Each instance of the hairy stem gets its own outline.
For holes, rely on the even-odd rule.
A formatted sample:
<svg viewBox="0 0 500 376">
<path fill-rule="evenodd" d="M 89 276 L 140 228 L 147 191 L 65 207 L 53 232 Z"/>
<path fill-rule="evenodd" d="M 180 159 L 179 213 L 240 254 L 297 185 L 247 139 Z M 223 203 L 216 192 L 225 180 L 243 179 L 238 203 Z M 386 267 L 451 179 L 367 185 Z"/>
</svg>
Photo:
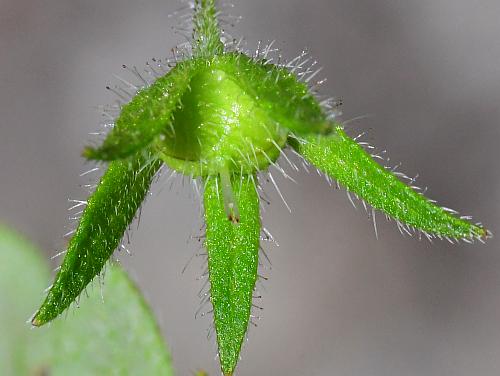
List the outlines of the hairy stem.
<svg viewBox="0 0 500 376">
<path fill-rule="evenodd" d="M 211 57 L 215 55 L 221 55 L 224 51 L 224 46 L 221 40 L 221 35 L 217 17 L 218 13 L 215 6 L 215 0 L 195 0 L 195 12 L 193 18 L 194 29 L 193 32 L 193 52 L 195 57 Z"/>
</svg>

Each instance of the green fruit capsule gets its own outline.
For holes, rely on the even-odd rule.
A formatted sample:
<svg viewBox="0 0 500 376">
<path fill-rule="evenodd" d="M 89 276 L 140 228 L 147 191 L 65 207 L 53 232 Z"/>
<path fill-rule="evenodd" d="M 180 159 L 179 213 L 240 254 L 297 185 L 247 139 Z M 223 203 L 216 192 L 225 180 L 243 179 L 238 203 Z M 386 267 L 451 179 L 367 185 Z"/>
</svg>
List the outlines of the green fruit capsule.
<svg viewBox="0 0 500 376">
<path fill-rule="evenodd" d="M 184 94 L 181 100 L 181 106 L 173 115 L 173 133 L 166 133 L 157 145 L 163 159 L 169 166 L 187 175 L 200 176 L 214 175 L 226 168 L 233 172 L 252 173 L 265 168 L 277 159 L 286 141 L 288 132 L 282 128 L 259 104 L 258 98 L 239 80 L 231 72 L 238 56 L 214 57 L 210 62 L 200 62 L 189 84 L 189 88 Z"/>
</svg>

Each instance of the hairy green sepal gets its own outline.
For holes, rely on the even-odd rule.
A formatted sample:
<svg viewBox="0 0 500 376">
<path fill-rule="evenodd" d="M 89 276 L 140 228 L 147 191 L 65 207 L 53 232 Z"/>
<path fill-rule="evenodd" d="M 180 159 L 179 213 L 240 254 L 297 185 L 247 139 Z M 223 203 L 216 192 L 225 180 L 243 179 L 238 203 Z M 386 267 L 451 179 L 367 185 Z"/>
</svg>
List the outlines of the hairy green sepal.
<svg viewBox="0 0 500 376">
<path fill-rule="evenodd" d="M 455 216 L 434 204 L 423 195 L 402 182 L 394 175 L 374 161 L 370 155 L 352 139 L 348 137 L 341 127 L 336 127 L 335 132 L 329 136 L 311 135 L 299 140 L 291 138 L 290 143 L 305 159 L 327 175 L 335 179 L 349 191 L 354 193 L 375 208 L 381 210 L 391 217 L 402 223 L 429 234 L 458 239 L 470 239 L 486 237 L 487 231 L 483 228 L 472 224 Z"/>
<path fill-rule="evenodd" d="M 165 135 L 173 132 L 172 124 L 174 111 L 181 106 L 181 99 L 189 84 L 193 71 L 197 65 L 195 61 L 187 61 L 178 64 L 167 74 L 157 80 L 150 86 L 140 89 L 131 101 L 123 106 L 114 126 L 102 144 L 99 148 L 85 147 L 83 154 L 87 159 L 109 161 L 128 157 L 138 152 Z"/>
<path fill-rule="evenodd" d="M 248 94 L 255 98 L 260 108 L 268 114 L 273 121 L 282 127 L 298 135 L 317 133 L 323 134 L 331 131 L 331 125 L 327 120 L 318 101 L 311 91 L 306 83 L 299 81 L 297 75 L 284 67 L 280 67 L 270 63 L 264 59 L 256 60 L 243 54 L 227 54 L 230 63 L 225 71 L 244 88 Z"/>
<path fill-rule="evenodd" d="M 242 176 L 234 175 L 232 181 L 232 187 L 239 212 L 238 220 L 229 220 L 224 201 L 221 177 L 210 176 L 206 182 L 204 197 L 206 228 L 206 240 L 205 244 L 208 254 L 208 260 L 210 284 L 210 297 L 213 307 L 214 319 L 222 371 L 226 375 L 231 375 L 238 361 L 241 345 L 247 330 L 252 302 L 252 296 L 257 276 L 260 228 L 259 201 L 254 182 L 249 176 Z"/>
<path fill-rule="evenodd" d="M 111 163 L 102 178 L 96 190 L 89 199 L 77 229 L 68 246 L 64 260 L 53 284 L 44 302 L 32 320 L 33 325 L 40 326 L 52 320 L 65 310 L 80 294 L 83 290 L 101 270 L 119 244 L 127 227 L 131 222 L 143 201 L 151 183 L 152 179 L 161 165 L 160 161 L 151 158 L 149 154 L 140 154 L 129 160 L 115 161 Z"/>
</svg>

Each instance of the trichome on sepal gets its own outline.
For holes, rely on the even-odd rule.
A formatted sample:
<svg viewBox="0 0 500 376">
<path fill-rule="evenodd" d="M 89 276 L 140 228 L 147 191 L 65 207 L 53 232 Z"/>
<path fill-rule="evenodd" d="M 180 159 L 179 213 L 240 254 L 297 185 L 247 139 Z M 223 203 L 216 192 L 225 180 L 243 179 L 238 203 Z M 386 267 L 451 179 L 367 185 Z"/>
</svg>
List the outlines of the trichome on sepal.
<svg viewBox="0 0 500 376">
<path fill-rule="evenodd" d="M 490 234 L 485 228 L 440 207 L 398 179 L 392 171 L 381 166 L 354 140 L 345 133 L 342 124 L 336 121 L 330 100 L 319 101 L 313 90 L 319 69 L 303 54 L 289 61 L 273 63 L 270 57 L 271 45 L 259 47 L 253 57 L 237 48 L 238 44 L 222 39 L 214 0 L 196 0 L 192 5 L 194 12 L 191 44 L 179 54 L 174 52 L 174 63 L 171 71 L 160 73 L 166 67 L 155 59 L 158 69 L 148 64 L 147 75 L 154 79 L 152 83 L 136 69 L 129 69 L 140 83 L 136 85 L 124 80 L 125 88 L 112 89 L 121 97 L 131 97 L 130 101 L 122 103 L 114 124 L 101 146 L 86 148 L 83 155 L 89 159 L 110 162 L 107 170 L 88 202 L 54 283 L 32 323 L 38 326 L 50 321 L 70 306 L 92 279 L 99 274 L 118 244 L 141 204 L 155 175 L 163 164 L 175 171 L 204 182 L 204 200 L 210 293 L 221 366 L 224 375 L 233 374 L 248 325 L 257 273 L 260 229 L 259 197 L 256 184 L 256 175 L 274 166 L 286 174 L 276 161 L 289 146 L 309 163 L 367 203 L 405 225 L 430 237 L 434 236 L 471 241 L 485 238 Z"/>
</svg>

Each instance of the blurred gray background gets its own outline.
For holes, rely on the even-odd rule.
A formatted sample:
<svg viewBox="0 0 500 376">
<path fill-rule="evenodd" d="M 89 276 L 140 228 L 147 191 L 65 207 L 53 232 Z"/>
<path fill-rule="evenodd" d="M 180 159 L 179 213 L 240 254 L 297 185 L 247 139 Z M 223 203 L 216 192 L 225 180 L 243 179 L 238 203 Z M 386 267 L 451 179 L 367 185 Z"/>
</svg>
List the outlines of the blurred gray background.
<svg viewBox="0 0 500 376">
<path fill-rule="evenodd" d="M 401 236 L 395 225 L 378 217 L 379 240 L 375 239 L 372 223 L 362 209 L 353 210 L 344 192 L 331 189 L 321 177 L 303 171 L 294 175 L 298 185 L 275 176 L 293 212 L 289 214 L 270 184 L 265 188 L 273 201 L 263 221 L 280 243 L 280 247 L 266 247 L 273 264 L 261 303 L 264 308 L 258 328 L 251 328 L 238 370 L 238 375 L 497 375 L 500 364 L 500 253 L 498 237 L 483 245 L 453 245 Z M 246 36 L 250 48 L 260 40 L 276 40 L 285 57 L 292 58 L 307 47 L 322 65 L 328 81 L 321 92 L 344 97 L 343 120 L 371 115 L 348 126 L 351 136 L 367 129 L 369 141 L 384 150 L 410 177 L 420 172 L 419 185 L 430 187 L 427 195 L 486 224 L 494 233 L 499 234 L 500 171 L 497 166 L 500 129 L 500 1 L 430 0 L 419 1 L 373 0 L 235 0 L 232 13 L 244 17 L 232 34 Z M 80 174 L 85 168 L 80 152 L 100 118 L 94 106 L 111 102 L 113 98 L 105 89 L 124 64 L 142 66 L 148 58 L 168 56 L 170 48 L 184 39 L 171 31 L 176 22 L 166 16 L 182 6 L 178 1 L 112 0 L 0 0 L 0 220 L 18 229 L 50 255 L 65 244 L 61 237 L 66 231 L 68 198 L 82 198 Z M 197 234 L 200 222 L 199 207 L 189 188 L 177 180 L 172 189 L 157 187 L 144 208 L 140 228 L 132 232 L 131 256 L 119 255 L 153 307 L 170 348 L 178 376 L 203 367 L 212 375 L 219 374 L 214 340 L 206 341 L 207 319 L 193 319 L 199 302 L 201 263 L 195 260 L 182 275 L 183 267 L 199 246 L 188 238 Z"/>
</svg>

